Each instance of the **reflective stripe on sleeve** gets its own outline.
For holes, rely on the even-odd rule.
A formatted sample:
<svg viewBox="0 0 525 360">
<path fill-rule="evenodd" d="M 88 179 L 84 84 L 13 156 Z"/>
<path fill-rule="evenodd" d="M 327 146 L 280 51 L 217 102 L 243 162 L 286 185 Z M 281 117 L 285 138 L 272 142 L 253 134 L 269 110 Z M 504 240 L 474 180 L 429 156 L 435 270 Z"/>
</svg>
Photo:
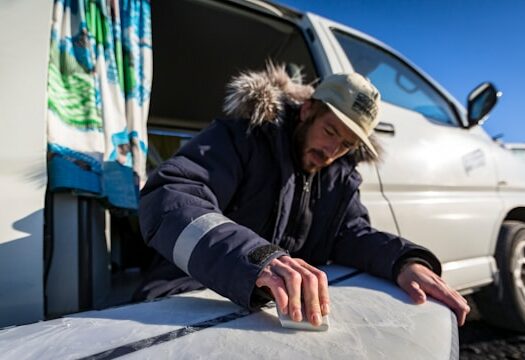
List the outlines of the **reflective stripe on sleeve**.
<svg viewBox="0 0 525 360">
<path fill-rule="evenodd" d="M 233 221 L 221 214 L 217 213 L 208 213 L 199 217 L 186 226 L 177 239 L 173 251 L 173 260 L 176 265 L 187 274 L 189 274 L 188 267 L 189 260 L 195 247 L 196 247 L 198 243 L 209 231 L 222 224 Z"/>
</svg>

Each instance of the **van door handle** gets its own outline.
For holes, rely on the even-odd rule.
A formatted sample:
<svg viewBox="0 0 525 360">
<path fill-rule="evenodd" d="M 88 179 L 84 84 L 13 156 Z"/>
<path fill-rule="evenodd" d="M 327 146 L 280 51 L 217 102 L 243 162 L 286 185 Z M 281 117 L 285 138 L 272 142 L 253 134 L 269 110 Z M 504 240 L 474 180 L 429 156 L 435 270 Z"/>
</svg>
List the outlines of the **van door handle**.
<svg viewBox="0 0 525 360">
<path fill-rule="evenodd" d="M 380 122 L 379 122 L 375 128 L 374 130 L 377 132 L 382 133 L 394 135 L 395 133 L 395 129 L 394 125 L 390 123 Z"/>
</svg>

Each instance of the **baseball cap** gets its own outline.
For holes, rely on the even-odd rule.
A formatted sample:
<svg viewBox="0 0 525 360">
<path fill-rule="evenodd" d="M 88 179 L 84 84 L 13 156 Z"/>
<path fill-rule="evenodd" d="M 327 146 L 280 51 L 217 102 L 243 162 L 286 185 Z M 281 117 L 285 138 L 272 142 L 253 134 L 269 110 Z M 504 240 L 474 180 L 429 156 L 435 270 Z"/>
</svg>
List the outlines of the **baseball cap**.
<svg viewBox="0 0 525 360">
<path fill-rule="evenodd" d="M 355 73 L 342 73 L 329 75 L 319 84 L 312 95 L 312 98 L 319 100 L 326 104 L 332 111 L 350 130 L 356 134 L 370 152 L 376 157 L 378 156 L 377 151 L 370 142 L 369 137 L 372 133 L 379 120 L 378 115 L 380 99 L 380 93 L 368 79 L 359 74 Z"/>
</svg>

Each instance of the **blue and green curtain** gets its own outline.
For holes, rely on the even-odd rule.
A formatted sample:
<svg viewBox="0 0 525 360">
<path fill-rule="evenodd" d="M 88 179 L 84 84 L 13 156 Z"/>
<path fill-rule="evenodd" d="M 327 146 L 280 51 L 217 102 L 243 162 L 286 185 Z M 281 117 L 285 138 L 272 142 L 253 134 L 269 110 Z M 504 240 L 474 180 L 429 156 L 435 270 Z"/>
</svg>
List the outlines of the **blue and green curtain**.
<svg viewBox="0 0 525 360">
<path fill-rule="evenodd" d="M 51 191 L 68 191 L 100 198 L 110 207 L 136 210 L 138 202 L 138 190 L 146 179 L 145 168 L 147 152 L 147 134 L 146 125 L 150 96 L 152 76 L 151 18 L 149 0 L 55 0 L 52 23 L 48 84 L 48 117 L 47 121 L 48 149 L 48 184 Z"/>
</svg>

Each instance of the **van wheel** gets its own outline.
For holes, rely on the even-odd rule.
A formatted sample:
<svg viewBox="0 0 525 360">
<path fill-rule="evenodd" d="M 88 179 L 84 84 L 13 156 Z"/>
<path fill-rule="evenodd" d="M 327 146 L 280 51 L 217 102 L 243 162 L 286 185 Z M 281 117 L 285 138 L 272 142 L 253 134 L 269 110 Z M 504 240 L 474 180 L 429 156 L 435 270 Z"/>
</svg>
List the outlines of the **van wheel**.
<svg viewBox="0 0 525 360">
<path fill-rule="evenodd" d="M 495 256 L 499 271 L 499 281 L 475 294 L 474 299 L 481 315 L 488 322 L 494 325 L 513 330 L 525 332 L 525 223 L 518 221 L 505 221 L 500 230 Z"/>
</svg>

